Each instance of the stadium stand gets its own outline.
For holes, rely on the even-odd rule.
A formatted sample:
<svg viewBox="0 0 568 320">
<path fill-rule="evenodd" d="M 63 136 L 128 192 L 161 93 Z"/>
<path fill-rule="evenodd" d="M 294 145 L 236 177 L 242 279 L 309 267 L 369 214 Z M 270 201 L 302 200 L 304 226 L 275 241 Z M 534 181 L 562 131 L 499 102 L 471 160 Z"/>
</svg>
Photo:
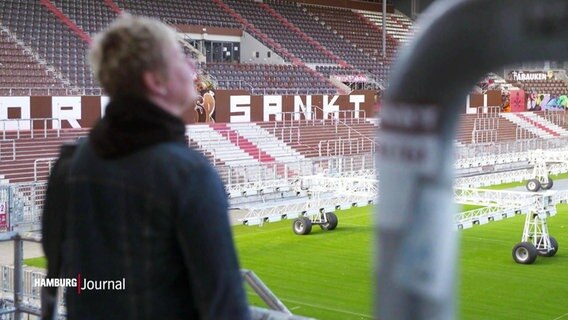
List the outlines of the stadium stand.
<svg viewBox="0 0 568 320">
<path fill-rule="evenodd" d="M 332 75 L 345 75 L 354 77 L 363 75 L 369 81 L 381 82 L 382 79 L 378 79 L 373 75 L 363 70 L 360 70 L 347 62 L 348 61 L 369 59 L 368 57 L 358 50 L 356 46 L 346 41 L 343 36 L 337 34 L 337 31 L 332 29 L 321 22 L 318 17 L 308 14 L 307 9 L 298 4 L 280 0 L 272 0 L 266 2 L 283 17 L 286 21 L 300 27 L 309 40 L 313 39 L 320 44 L 325 44 L 325 48 L 332 52 L 346 61 L 341 61 L 336 65 L 326 65 L 318 64 L 315 70 L 325 75 L 328 79 Z"/>
<path fill-rule="evenodd" d="M 299 3 L 294 3 L 278 0 L 273 0 L 265 2 L 279 14 L 283 22 L 287 23 L 296 29 L 300 27 L 302 32 L 301 37 L 307 41 L 313 43 L 318 49 L 327 51 L 332 53 L 334 57 L 340 57 L 346 59 L 345 57 L 356 56 L 360 53 L 353 46 L 346 42 L 334 32 L 323 25 L 315 19 L 306 13 L 306 9 L 301 7 Z M 336 60 L 329 62 L 333 64 L 345 64 L 345 62 Z M 326 46 L 322 48 L 319 46 Z"/>
<path fill-rule="evenodd" d="M 493 143 L 510 141 L 535 139 L 538 136 L 525 127 L 520 125 L 516 122 L 512 121 L 508 113 L 497 113 L 493 115 L 479 114 L 463 114 L 460 118 L 456 139 L 459 144 L 466 145 L 480 143 Z"/>
<path fill-rule="evenodd" d="M 77 92 L 79 88 L 91 87 L 92 77 L 88 70 L 85 56 L 88 43 L 82 39 L 56 16 L 42 3 L 33 1 L 15 1 L 9 0 L 1 2 L 0 17 L 3 25 L 10 30 L 11 34 L 29 48 L 30 52 L 37 54 L 38 60 L 45 60 L 45 68 L 52 67 L 59 71 L 62 82 L 68 81 Z"/>
<path fill-rule="evenodd" d="M 378 27 L 369 21 L 360 14 L 351 10 L 328 7 L 306 5 L 307 11 L 311 15 L 324 23 L 353 45 L 363 53 L 367 55 L 366 59 L 360 56 L 348 57 L 347 61 L 354 66 L 363 71 L 376 75 L 381 79 L 387 78 L 391 63 L 394 56 L 397 45 L 397 41 L 388 34 L 386 39 L 387 49 L 387 56 L 385 60 L 380 56 L 381 50 L 380 45 L 382 37 L 382 33 Z M 369 38 L 380 40 L 378 41 L 368 41 Z"/>
<path fill-rule="evenodd" d="M 245 64 L 213 63 L 208 63 L 201 67 L 217 79 L 218 88 L 225 89 L 248 89 L 252 93 L 275 94 L 311 94 L 324 92 L 327 93 L 335 93 L 338 89 L 323 81 L 311 73 L 305 72 L 305 67 L 293 65 Z"/>
<path fill-rule="evenodd" d="M 534 92 L 538 94 L 543 93 L 548 94 L 559 95 L 564 94 L 568 92 L 568 87 L 564 81 L 560 80 L 536 80 L 532 81 L 511 81 L 510 83 L 516 87 L 520 88 L 528 92 Z"/>
<path fill-rule="evenodd" d="M 299 31 L 286 20 L 276 18 L 262 7 L 260 3 L 251 1 L 223 0 L 227 4 L 242 16 L 244 16 L 257 28 L 288 50 L 295 56 L 299 58 L 306 63 L 334 63 L 338 62 L 331 58 L 320 48 L 309 42 L 302 31 Z"/>
<path fill-rule="evenodd" d="M 54 95 L 67 94 L 69 88 L 56 76 L 53 69 L 49 70 L 38 58 L 33 56 L 32 52 L 21 44 L 14 40 L 7 30 L 0 30 L 0 68 L 2 71 L 0 74 L 0 95 Z"/>
<path fill-rule="evenodd" d="M 92 76 L 86 61 L 86 54 L 91 35 L 99 31 L 123 11 L 155 17 L 178 27 L 214 27 L 244 30 L 283 58 L 282 64 L 264 64 L 241 60 L 228 62 L 206 61 L 199 64 L 202 70 L 213 77 L 217 89 L 239 90 L 256 95 L 309 95 L 341 93 L 342 87 L 333 80 L 345 83 L 352 89 L 377 89 L 386 87 L 391 65 L 399 48 L 411 38 L 416 30 L 411 20 L 396 9 L 386 15 L 386 58 L 381 53 L 382 13 L 338 8 L 280 0 L 214 0 L 210 1 L 192 0 L 73 0 L 1 0 L 0 5 L 0 96 L 98 96 L 102 93 Z M 375 135 L 380 122 L 378 118 L 344 119 L 337 120 L 323 119 L 229 123 L 193 124 L 186 127 L 187 143 L 204 154 L 214 165 L 226 185 L 232 208 L 263 204 L 272 200 L 281 203 L 293 200 L 304 203 L 308 201 L 306 189 L 299 182 L 303 176 L 318 175 L 340 176 L 346 173 L 354 177 L 364 172 L 374 178 L 376 144 Z M 505 156 L 564 138 L 568 133 L 568 122 L 564 108 L 520 113 L 499 112 L 495 106 L 489 114 L 461 114 L 455 143 L 462 173 L 476 173 L 506 162 L 527 164 L 525 155 Z M 88 135 L 88 129 L 39 129 L 35 127 L 14 130 L 13 109 L 0 124 L 0 185 L 21 185 L 33 183 L 45 183 L 62 143 Z M 528 92 L 558 96 L 568 93 L 565 76 L 553 80 L 509 81 L 499 78 L 492 82 L 504 90 L 520 88 Z M 40 208 L 44 189 L 37 193 L 25 186 L 14 195 L 18 206 L 31 201 L 35 209 Z M 487 150 L 502 152 L 501 159 Z M 185 39 L 190 46 L 192 39 L 186 34 Z M 186 49 L 186 54 L 195 54 L 195 50 Z M 30 217 L 34 210 L 25 209 Z"/>
<path fill-rule="evenodd" d="M 214 26 L 232 28 L 241 28 L 242 26 L 232 17 L 212 2 L 208 1 L 189 1 L 175 0 L 158 2 L 152 1 L 125 0 L 116 2 L 125 10 L 135 14 L 152 16 L 165 21 L 183 24 L 207 26 Z"/>
<path fill-rule="evenodd" d="M 380 36 L 375 25 L 360 14 L 349 10 L 317 7 L 277 0 L 260 3 L 252 1 L 221 1 L 203 2 L 175 0 L 158 3 L 151 1 L 95 1 L 83 0 L 70 2 L 61 0 L 33 2 L 8 0 L 0 3 L 2 28 L 38 65 L 38 74 L 29 80 L 30 86 L 52 89 L 65 87 L 67 94 L 101 94 L 101 90 L 95 82 L 88 68 L 85 55 L 91 35 L 98 31 L 123 10 L 138 14 L 153 16 L 175 25 L 210 26 L 244 29 L 268 47 L 273 49 L 287 61 L 283 66 L 285 73 L 276 74 L 270 79 L 253 80 L 247 85 L 228 84 L 234 78 L 250 76 L 239 67 L 232 70 L 235 74 L 216 73 L 217 80 L 226 88 L 244 89 L 254 94 L 273 93 L 303 93 L 298 89 L 309 86 L 310 92 L 328 93 L 344 90 L 342 86 L 337 87 L 328 79 L 333 75 L 348 75 L 347 85 L 352 85 L 354 77 L 364 74 L 365 81 L 374 83 L 374 88 L 384 87 L 384 80 L 388 73 L 390 58 L 383 61 L 373 52 L 369 52 L 361 43 L 354 40 L 350 34 L 342 34 L 344 25 L 340 22 L 328 21 L 332 15 L 347 15 L 350 23 L 360 30 L 368 30 L 368 36 Z M 2 87 L 18 88 L 17 79 L 12 79 Z M 397 45 L 390 39 L 389 51 L 392 56 L 392 45 Z M 45 79 L 39 76 L 42 72 L 49 74 Z M 24 76 L 33 71 L 19 72 Z M 10 76 L 17 71 L 6 71 Z M 290 82 L 290 73 L 296 74 Z M 212 71 L 218 67 L 213 65 Z M 2 68 L 7 69 L 6 63 Z"/>
<path fill-rule="evenodd" d="M 416 31 L 412 21 L 406 16 L 396 9 L 394 13 L 387 13 L 386 26 L 386 32 L 399 42 L 405 43 L 409 41 L 413 36 Z M 357 11 L 372 22 L 378 27 L 382 27 L 382 13 L 377 12 L 363 11 Z"/>
<path fill-rule="evenodd" d="M 50 170 L 54 163 L 55 158 L 59 153 L 59 149 L 64 142 L 75 140 L 87 134 L 88 129 L 68 129 L 56 130 L 51 129 L 47 130 L 6 130 L 2 132 L 2 140 L 0 140 L 0 171 L 6 180 L 10 183 L 27 183 L 37 181 L 46 181 Z"/>
<path fill-rule="evenodd" d="M 289 145 L 297 150 L 307 158 L 337 156 L 369 153 L 374 151 L 376 126 L 369 122 L 363 120 L 358 123 L 352 123 L 348 125 L 335 124 L 331 119 L 313 122 L 300 122 L 296 125 L 292 126 L 282 122 L 270 123 L 267 122 L 259 124 L 270 132 L 274 132 L 275 136 L 284 141 L 289 141 Z M 290 134 L 297 134 L 300 138 L 295 138 L 289 139 Z"/>
<path fill-rule="evenodd" d="M 0 4 L 2 23 L 0 60 L 2 64 L 1 91 L 8 95 L 44 94 L 44 91 L 35 91 L 35 87 L 48 88 L 48 94 L 100 94 L 100 90 L 85 91 L 96 86 L 84 59 L 88 42 L 80 33 L 92 35 L 118 15 L 121 10 L 152 16 L 176 24 L 225 27 L 243 29 L 250 32 L 269 47 L 277 46 L 281 52 L 289 52 L 288 64 L 223 63 L 209 61 L 201 64 L 202 68 L 216 79 L 219 89 L 246 90 L 254 94 L 298 94 L 335 93 L 338 89 L 325 79 L 342 76 L 351 77 L 375 75 L 386 78 L 397 47 L 409 39 L 415 30 L 410 19 L 399 12 L 387 13 L 387 58 L 382 59 L 379 45 L 381 36 L 382 17 L 380 13 L 318 6 L 279 0 L 270 0 L 260 3 L 253 1 L 220 0 L 201 2 L 174 0 L 162 2 L 125 0 L 121 1 L 95 1 L 83 0 L 71 2 L 60 0 L 38 2 L 6 0 Z M 463 144 L 482 141 L 490 142 L 533 138 L 538 135 L 500 115 L 498 127 L 487 129 L 476 127 L 477 115 L 464 115 L 456 141 Z M 350 135 L 338 130 L 331 139 L 324 134 L 331 129 L 303 126 L 298 128 L 299 135 L 306 138 L 301 145 L 290 144 L 308 158 L 333 153 L 330 149 L 334 139 L 342 138 L 344 148 Z M 565 83 L 561 79 L 518 83 L 543 92 L 548 91 L 558 95 L 568 91 Z M 275 125 L 272 134 L 282 140 L 283 128 Z M 225 160 L 211 155 L 213 162 L 225 164 Z M 321 141 L 325 141 L 326 150 L 321 152 Z M 372 129 L 364 137 L 372 139 Z M 200 145 L 192 137 L 190 143 Z M 379 41 L 367 41 L 370 36 Z M 58 9 L 64 16 L 55 14 Z M 313 70 L 304 63 L 310 63 Z"/>
<path fill-rule="evenodd" d="M 93 35 L 100 31 L 119 15 L 118 13 L 102 2 L 97 2 L 85 0 L 75 1 L 51 0 L 52 3 L 80 28 L 90 35 Z"/>
</svg>

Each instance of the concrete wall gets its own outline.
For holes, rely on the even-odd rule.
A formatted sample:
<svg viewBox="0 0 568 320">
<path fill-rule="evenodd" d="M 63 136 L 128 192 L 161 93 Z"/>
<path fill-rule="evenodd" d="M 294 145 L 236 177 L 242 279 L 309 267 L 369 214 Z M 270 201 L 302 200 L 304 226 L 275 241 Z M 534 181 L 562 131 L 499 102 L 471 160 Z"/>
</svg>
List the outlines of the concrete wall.
<svg viewBox="0 0 568 320">
<path fill-rule="evenodd" d="M 246 32 L 243 32 L 243 35 L 241 39 L 241 63 L 269 64 L 281 64 L 285 63 L 284 59 L 255 38 Z M 259 56 L 257 59 L 255 53 L 258 52 Z M 268 52 L 270 52 L 270 57 L 268 57 Z"/>
</svg>

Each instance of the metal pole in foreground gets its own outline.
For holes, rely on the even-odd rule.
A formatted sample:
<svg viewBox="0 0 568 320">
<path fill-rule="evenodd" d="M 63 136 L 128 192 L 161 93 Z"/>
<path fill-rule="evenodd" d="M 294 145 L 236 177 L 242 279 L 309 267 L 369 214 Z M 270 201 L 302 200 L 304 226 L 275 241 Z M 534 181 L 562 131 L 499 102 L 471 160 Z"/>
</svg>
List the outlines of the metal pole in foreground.
<svg viewBox="0 0 568 320">
<path fill-rule="evenodd" d="M 488 72 L 504 65 L 518 62 L 550 59 L 564 61 L 568 54 L 568 0 L 475 0 L 442 0 L 433 3 L 418 19 L 418 36 L 403 49 L 394 68 L 381 113 L 381 130 L 378 137 L 380 146 L 377 165 L 380 182 L 380 197 L 377 216 L 376 253 L 375 318 L 385 320 L 456 319 L 455 287 L 458 246 L 454 221 L 455 210 L 452 196 L 453 172 L 453 142 L 461 102 L 475 81 Z"/>
<path fill-rule="evenodd" d="M 14 305 L 15 309 L 14 320 L 21 320 L 22 316 L 21 309 L 23 301 L 23 241 L 20 235 L 18 234 L 13 238 L 14 244 Z"/>
<path fill-rule="evenodd" d="M 386 52 L 386 14 L 387 8 L 386 1 L 388 0 L 383 0 L 382 3 L 382 57 L 385 58 L 386 58 L 387 53 Z"/>
</svg>

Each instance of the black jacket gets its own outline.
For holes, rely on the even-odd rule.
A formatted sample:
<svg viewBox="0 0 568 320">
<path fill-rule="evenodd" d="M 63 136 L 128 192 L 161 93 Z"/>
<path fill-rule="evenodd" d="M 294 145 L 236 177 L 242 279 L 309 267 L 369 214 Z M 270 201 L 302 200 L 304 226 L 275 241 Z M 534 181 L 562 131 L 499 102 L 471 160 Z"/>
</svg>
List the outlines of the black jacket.
<svg viewBox="0 0 568 320">
<path fill-rule="evenodd" d="M 202 155 L 188 148 L 184 141 L 185 126 L 182 121 L 144 100 L 123 100 L 110 102 L 105 116 L 93 129 L 88 140 L 77 148 L 70 163 L 60 158 L 50 177 L 44 215 L 44 244 L 50 277 L 56 275 L 79 280 L 76 287 L 68 289 L 66 294 L 68 319 L 248 319 L 249 313 L 228 218 L 228 206 L 224 188 L 216 172 Z"/>
</svg>

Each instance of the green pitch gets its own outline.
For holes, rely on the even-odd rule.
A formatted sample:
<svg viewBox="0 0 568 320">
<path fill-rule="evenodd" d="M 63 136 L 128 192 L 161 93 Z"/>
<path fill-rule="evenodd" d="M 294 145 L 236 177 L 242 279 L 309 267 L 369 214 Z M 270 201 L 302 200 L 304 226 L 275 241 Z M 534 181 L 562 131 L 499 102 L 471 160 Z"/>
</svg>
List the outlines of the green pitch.
<svg viewBox="0 0 568 320">
<path fill-rule="evenodd" d="M 371 247 L 372 217 L 368 208 L 357 208 L 346 211 L 337 211 L 339 224 L 336 230 L 324 231 L 318 226 L 314 225 L 310 234 L 303 236 L 295 235 L 292 230 L 292 219 L 276 223 L 268 223 L 263 226 L 239 226 L 234 228 L 234 233 L 242 268 L 253 270 L 293 313 L 322 319 L 372 319 Z M 254 305 L 264 306 L 251 290 L 248 301 Z"/>
<path fill-rule="evenodd" d="M 258 226 L 240 226 L 233 228 L 242 267 L 254 271 L 293 313 L 320 319 L 372 319 L 372 214 L 372 206 L 336 212 L 339 219 L 338 229 L 331 231 L 323 231 L 316 225 L 308 236 L 298 236 L 293 233 L 290 220 Z M 524 224 L 524 215 L 459 231 L 461 242 L 458 291 L 458 319 L 532 319 L 555 320 L 568 319 L 568 306 L 565 302 L 568 290 L 568 205 L 559 205 L 557 215 L 548 220 L 550 234 L 556 238 L 559 244 L 559 252 L 552 258 L 538 257 L 534 265 L 518 265 L 513 261 L 511 252 L 514 245 L 520 241 Z M 249 288 L 249 303 L 260 306 L 265 305 Z"/>
<path fill-rule="evenodd" d="M 233 229 L 242 268 L 253 270 L 293 313 L 320 319 L 372 319 L 372 206 L 336 212 L 339 219 L 338 229 L 331 231 L 323 231 L 316 225 L 308 236 L 298 236 L 293 233 L 290 220 L 251 227 L 238 226 Z M 538 257 L 534 265 L 519 265 L 513 262 L 511 250 L 520 240 L 525 219 L 524 215 L 459 231 L 461 242 L 458 291 L 459 319 L 515 320 L 519 319 L 568 320 L 568 306 L 565 302 L 568 290 L 568 205 L 558 205 L 558 214 L 548 220 L 550 234 L 556 238 L 559 244 L 559 252 L 552 258 Z M 252 290 L 247 287 L 250 304 L 265 306 Z M 45 267 L 44 258 L 26 259 L 25 264 Z M 463 207 L 469 211 L 473 207 Z"/>
</svg>

